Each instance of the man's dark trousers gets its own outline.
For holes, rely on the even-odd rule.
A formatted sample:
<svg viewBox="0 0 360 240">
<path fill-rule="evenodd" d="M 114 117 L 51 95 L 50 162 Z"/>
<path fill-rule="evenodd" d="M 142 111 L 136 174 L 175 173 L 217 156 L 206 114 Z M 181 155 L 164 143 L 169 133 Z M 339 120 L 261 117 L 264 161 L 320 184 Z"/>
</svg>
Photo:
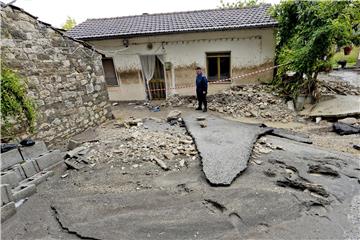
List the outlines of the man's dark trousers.
<svg viewBox="0 0 360 240">
<path fill-rule="evenodd" d="M 204 94 L 203 91 L 201 91 L 197 90 L 197 95 L 198 105 L 198 109 L 201 109 L 202 108 L 202 104 L 204 105 L 204 109 L 207 109 L 207 103 L 206 94 L 207 96 L 206 91 Z"/>
</svg>

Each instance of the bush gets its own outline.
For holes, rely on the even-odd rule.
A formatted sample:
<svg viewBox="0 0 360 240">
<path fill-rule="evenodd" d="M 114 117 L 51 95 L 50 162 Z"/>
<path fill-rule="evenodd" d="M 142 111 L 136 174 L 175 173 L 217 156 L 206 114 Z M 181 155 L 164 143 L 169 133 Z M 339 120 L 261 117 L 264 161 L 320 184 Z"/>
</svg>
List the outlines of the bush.
<svg viewBox="0 0 360 240">
<path fill-rule="evenodd" d="M 25 82 L 21 81 L 20 77 L 15 72 L 10 69 L 3 67 L 1 73 L 1 122 L 2 140 L 6 135 L 6 138 L 11 138 L 15 136 L 17 130 L 23 128 L 27 131 L 32 132 L 34 131 L 35 121 L 36 116 L 35 111 L 35 106 L 30 98 L 26 94 L 26 87 Z"/>
</svg>

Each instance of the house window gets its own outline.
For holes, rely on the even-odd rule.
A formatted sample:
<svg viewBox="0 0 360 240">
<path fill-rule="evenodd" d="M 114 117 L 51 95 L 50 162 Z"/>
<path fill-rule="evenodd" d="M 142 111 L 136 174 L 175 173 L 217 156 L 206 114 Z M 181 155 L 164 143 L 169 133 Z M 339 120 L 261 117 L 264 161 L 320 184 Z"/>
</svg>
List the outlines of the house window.
<svg viewBox="0 0 360 240">
<path fill-rule="evenodd" d="M 105 77 L 106 84 L 109 86 L 117 86 L 119 85 L 116 74 L 114 66 L 113 59 L 111 58 L 103 58 L 102 61 Z"/>
<path fill-rule="evenodd" d="M 218 52 L 216 53 L 208 53 L 206 54 L 207 58 L 207 70 L 208 80 L 211 81 L 216 81 L 218 80 L 230 78 L 230 52 Z"/>
</svg>

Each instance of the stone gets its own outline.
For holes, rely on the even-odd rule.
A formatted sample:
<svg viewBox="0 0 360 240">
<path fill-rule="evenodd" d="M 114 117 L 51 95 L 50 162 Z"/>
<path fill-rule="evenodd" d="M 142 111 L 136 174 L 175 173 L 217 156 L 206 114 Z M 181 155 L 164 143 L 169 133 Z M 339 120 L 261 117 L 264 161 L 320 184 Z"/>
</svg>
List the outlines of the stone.
<svg viewBox="0 0 360 240">
<path fill-rule="evenodd" d="M 8 184 L 13 188 L 19 185 L 19 180 L 17 175 L 15 171 L 13 170 L 9 170 L 11 171 L 1 172 L 1 184 Z"/>
<path fill-rule="evenodd" d="M 32 146 L 24 146 L 20 147 L 20 151 L 22 155 L 24 160 L 26 160 L 34 158 L 39 156 L 42 154 L 47 152 L 48 150 L 44 142 L 42 141 L 36 141 L 34 145 Z"/>
<path fill-rule="evenodd" d="M 321 122 L 322 118 L 323 117 L 316 117 L 315 120 L 316 124 L 319 124 Z"/>
<path fill-rule="evenodd" d="M 0 157 L 1 163 L 1 170 L 7 169 L 17 164 L 22 162 L 23 160 L 23 159 L 18 149 L 12 149 L 12 150 L 2 153 L 1 154 L 1 159 Z"/>
<path fill-rule="evenodd" d="M 197 122 L 198 121 L 202 121 L 206 120 L 206 117 L 204 116 L 198 116 L 200 117 L 196 117 Z"/>
<path fill-rule="evenodd" d="M 358 121 L 359 123 L 359 120 L 353 117 L 347 117 L 349 118 L 339 119 L 338 122 L 339 122 L 351 125 L 356 124 Z"/>
<path fill-rule="evenodd" d="M 171 110 L 167 116 L 167 121 L 169 122 L 173 120 L 177 120 L 181 115 L 181 111 L 177 110 L 172 110 L 172 112 Z"/>
<path fill-rule="evenodd" d="M 168 170 L 169 170 L 168 166 L 160 159 L 156 158 L 158 157 L 153 156 L 152 155 L 151 160 L 156 162 L 162 169 L 167 171 Z"/>
<path fill-rule="evenodd" d="M 207 122 L 205 121 L 200 121 L 199 124 L 201 128 L 206 128 L 207 126 Z"/>
</svg>

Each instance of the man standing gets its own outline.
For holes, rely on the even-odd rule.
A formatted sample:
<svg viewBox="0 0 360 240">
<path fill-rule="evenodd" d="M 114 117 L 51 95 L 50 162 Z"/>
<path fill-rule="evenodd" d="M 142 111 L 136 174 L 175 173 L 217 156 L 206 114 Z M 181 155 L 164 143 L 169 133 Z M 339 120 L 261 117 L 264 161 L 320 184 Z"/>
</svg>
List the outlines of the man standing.
<svg viewBox="0 0 360 240">
<path fill-rule="evenodd" d="M 208 82 L 207 78 L 203 75 L 202 70 L 200 67 L 197 67 L 196 70 L 196 75 L 197 73 L 196 80 L 196 91 L 198 103 L 198 108 L 195 109 L 198 110 L 202 110 L 202 104 L 204 104 L 204 107 L 203 112 L 206 112 L 207 110 L 207 101 L 206 97 L 208 88 Z"/>
</svg>

